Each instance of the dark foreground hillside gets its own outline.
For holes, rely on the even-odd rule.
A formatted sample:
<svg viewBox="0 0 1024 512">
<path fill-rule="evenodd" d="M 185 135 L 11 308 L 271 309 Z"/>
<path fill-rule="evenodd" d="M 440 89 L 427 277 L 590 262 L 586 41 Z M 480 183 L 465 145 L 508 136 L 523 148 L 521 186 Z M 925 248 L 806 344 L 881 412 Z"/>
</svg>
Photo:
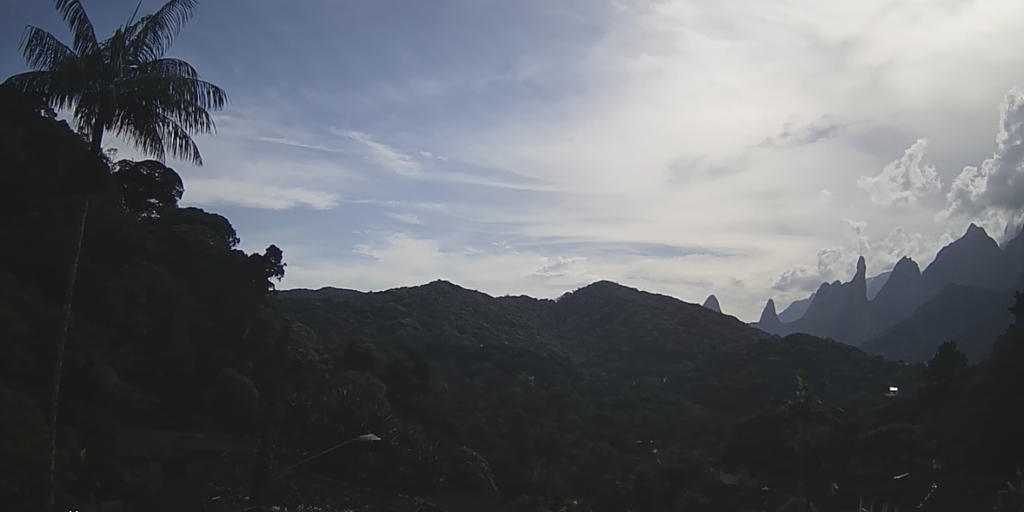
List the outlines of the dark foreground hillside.
<svg viewBox="0 0 1024 512">
<path fill-rule="evenodd" d="M 295 320 L 310 327 L 325 347 L 368 339 L 385 354 L 397 354 L 409 347 L 421 352 L 435 370 L 434 377 L 454 398 L 490 403 L 497 399 L 530 402 L 541 408 L 544 398 L 533 394 L 569 393 L 587 399 L 571 404 L 582 408 L 583 422 L 598 413 L 622 422 L 621 428 L 647 430 L 645 421 L 657 417 L 666 430 L 682 425 L 714 423 L 755 413 L 771 398 L 782 398 L 792 391 L 793 375 L 802 370 L 815 382 L 832 381 L 835 390 L 827 397 L 845 407 L 880 404 L 887 386 L 914 381 L 913 371 L 895 362 L 887 362 L 849 346 L 804 335 L 774 338 L 733 318 L 696 305 L 602 281 L 549 301 L 516 296 L 496 298 L 440 280 L 426 285 L 380 292 L 349 300 L 285 297 L 284 308 Z"/>
</svg>

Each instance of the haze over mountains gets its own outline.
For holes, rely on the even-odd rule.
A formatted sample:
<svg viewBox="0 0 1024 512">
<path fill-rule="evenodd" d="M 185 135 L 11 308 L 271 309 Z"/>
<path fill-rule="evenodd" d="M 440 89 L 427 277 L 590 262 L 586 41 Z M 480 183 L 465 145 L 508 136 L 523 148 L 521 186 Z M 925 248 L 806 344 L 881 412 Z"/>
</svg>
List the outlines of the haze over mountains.
<svg viewBox="0 0 1024 512">
<path fill-rule="evenodd" d="M 980 227 L 972 223 L 962 237 L 940 250 L 930 265 L 922 271 L 913 259 L 904 257 L 891 269 L 869 278 L 865 258 L 859 258 L 855 275 L 847 282 L 836 281 L 823 283 L 807 298 L 795 301 L 780 312 L 774 299 L 768 300 L 759 320 L 749 325 L 767 333 L 782 336 L 799 333 L 836 340 L 891 359 L 918 362 L 927 360 L 942 342 L 956 339 L 972 362 L 987 358 L 992 340 L 1010 324 L 1012 317 L 1006 309 L 1013 303 L 1014 292 L 1024 285 L 1024 237 L 1019 234 L 1001 247 Z M 297 289 L 280 292 L 284 297 L 344 300 L 371 295 L 360 291 L 328 287 L 317 290 Z M 724 313 L 718 299 L 713 293 L 703 303 L 703 308 L 719 313 Z M 611 282 L 598 282 L 583 290 L 612 286 Z"/>
<path fill-rule="evenodd" d="M 860 258 L 855 275 L 847 282 L 822 283 L 812 297 L 794 303 L 781 314 L 776 314 L 775 302 L 769 299 L 759 321 L 751 325 L 770 333 L 784 335 L 798 332 L 835 339 L 888 357 L 919 361 L 927 359 L 942 342 L 954 339 L 964 344 L 964 349 L 973 362 L 987 357 L 990 343 L 1010 322 L 1012 318 L 1006 308 L 1010 306 L 1024 269 L 1024 239 L 1019 235 L 1001 247 L 981 228 L 972 223 L 964 235 L 938 252 L 934 260 L 923 272 L 912 258 L 904 257 L 889 271 L 868 279 L 864 258 Z"/>
</svg>

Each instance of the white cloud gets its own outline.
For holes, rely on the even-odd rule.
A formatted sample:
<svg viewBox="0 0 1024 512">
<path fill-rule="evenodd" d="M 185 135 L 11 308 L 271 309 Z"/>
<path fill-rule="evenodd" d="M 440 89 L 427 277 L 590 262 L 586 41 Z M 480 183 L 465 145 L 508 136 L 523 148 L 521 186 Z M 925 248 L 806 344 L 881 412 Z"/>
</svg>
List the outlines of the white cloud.
<svg viewBox="0 0 1024 512">
<path fill-rule="evenodd" d="M 544 277 L 582 276 L 584 273 L 582 270 L 587 259 L 586 257 L 563 257 L 559 256 L 555 261 L 534 272 L 533 276 Z M 544 263 L 548 263 L 548 258 L 543 258 Z"/>
<path fill-rule="evenodd" d="M 941 183 L 934 165 L 921 165 L 928 143 L 927 139 L 918 139 L 911 147 L 907 149 L 901 158 L 885 166 L 880 174 L 873 177 L 864 176 L 857 179 L 857 186 L 868 193 L 872 203 L 884 206 L 892 206 L 896 204 L 915 204 L 920 196 L 941 191 Z"/>
<path fill-rule="evenodd" d="M 922 270 L 930 263 L 939 249 L 961 236 L 962 232 L 948 229 L 934 233 L 909 232 L 899 225 L 884 235 L 869 237 L 867 222 L 847 220 L 847 236 L 843 242 L 818 251 L 816 263 L 812 265 L 803 264 L 782 272 L 771 287 L 777 302 L 784 303 L 805 297 L 822 283 L 835 281 L 848 282 L 856 272 L 856 261 L 862 256 L 866 259 L 868 277 L 890 270 L 899 259 L 906 256 L 918 263 Z"/>
<path fill-rule="evenodd" d="M 856 3 L 813 2 L 809 0 L 712 2 L 668 0 L 659 2 L 625 2 L 603 38 L 580 63 L 588 92 L 558 116 L 539 110 L 447 146 L 446 155 L 530 173 L 572 193 L 541 214 L 544 220 L 520 224 L 524 236 L 555 236 L 571 233 L 588 239 L 700 245 L 752 253 L 748 259 L 705 266 L 698 272 L 666 267 L 662 287 L 675 278 L 702 279 L 740 317 L 755 320 L 770 288 L 786 272 L 796 288 L 813 289 L 824 280 L 849 279 L 858 255 L 864 253 L 872 275 L 887 269 L 905 253 L 924 265 L 960 222 L 934 223 L 945 164 L 979 152 L 975 134 L 986 129 L 974 112 L 990 108 L 1013 82 L 1024 82 L 1024 57 L 1009 50 L 1024 42 L 1024 3 L 967 3 L 952 11 L 928 2 L 895 3 L 879 0 Z M 866 133 L 883 129 L 895 134 L 918 134 L 932 143 L 869 139 Z M 707 172 L 705 162 L 740 162 L 745 165 Z M 747 283 L 744 294 L 728 286 L 731 278 Z M 857 229 L 843 227 L 847 218 L 865 222 Z M 904 208 L 882 210 L 871 205 L 896 203 Z M 864 188 L 873 193 L 874 202 L 865 201 Z M 588 258 L 588 269 L 599 263 Z"/>
<path fill-rule="evenodd" d="M 341 152 L 341 150 L 318 144 L 311 144 L 280 137 L 269 137 L 259 136 L 257 140 L 294 147 L 314 150 L 334 153 Z"/>
<path fill-rule="evenodd" d="M 353 180 L 353 173 L 335 159 L 325 160 L 309 156 L 309 152 L 336 155 L 345 151 L 320 144 L 308 129 L 279 126 L 274 121 L 274 112 L 241 107 L 232 115 L 216 115 L 218 130 L 216 136 L 196 136 L 195 140 L 203 154 L 204 165 L 200 167 L 172 160 L 167 163 L 182 175 L 186 187 L 182 204 L 213 208 L 228 205 L 255 209 L 284 210 L 298 208 L 325 210 L 334 208 L 341 200 L 340 190 L 348 187 Z M 147 157 L 118 137 L 111 135 L 105 138 L 105 145 L 118 149 L 117 158 L 142 159 Z"/>
<path fill-rule="evenodd" d="M 510 244 L 494 241 L 489 247 L 460 245 L 454 240 L 437 240 L 419 237 L 403 232 L 366 233 L 370 240 L 355 245 L 349 257 L 338 255 L 327 258 L 317 256 L 317 251 L 306 246 L 287 253 L 289 265 L 283 287 L 318 287 L 328 285 L 361 289 L 381 289 L 422 283 L 438 279 L 446 279 L 466 287 L 483 290 L 494 295 L 519 294 L 553 298 L 567 291 L 601 279 L 608 279 L 654 292 L 671 294 L 697 304 L 706 297 L 708 288 L 717 284 L 707 280 L 708 269 L 717 267 L 721 273 L 721 258 L 699 255 L 664 258 L 648 256 L 636 258 L 620 255 L 598 257 L 566 255 L 550 256 L 534 250 L 514 250 Z M 718 286 L 732 290 L 733 296 L 760 295 L 762 290 L 748 291 L 740 279 L 722 279 Z M 678 268 L 688 269 L 682 275 Z"/>
<path fill-rule="evenodd" d="M 418 222 L 404 208 L 411 204 L 432 205 L 429 227 L 408 222 L 407 233 L 343 241 L 348 260 L 336 258 L 341 242 L 311 235 L 284 248 L 289 261 L 288 285 L 334 285 L 373 289 L 414 284 L 441 277 L 489 292 L 555 296 L 586 281 L 605 278 L 698 302 L 713 291 L 729 313 L 754 321 L 769 292 L 782 304 L 825 280 L 849 279 L 858 254 L 866 255 L 870 275 L 883 271 L 905 253 L 924 264 L 951 233 L 960 234 L 969 217 L 1002 218 L 1017 207 L 1013 195 L 1021 182 L 1013 172 L 1019 101 L 1009 101 L 1001 128 L 1006 134 L 993 160 L 957 177 L 957 171 L 992 154 L 990 112 L 1013 83 L 1024 83 L 1024 2 L 962 2 L 953 10 L 947 2 L 692 0 L 617 0 L 600 8 L 564 10 L 585 17 L 592 37 L 543 39 L 504 76 L 493 69 L 460 68 L 459 74 L 429 74 L 436 64 L 453 60 L 448 53 L 431 54 L 421 45 L 402 46 L 417 69 L 359 76 L 365 93 L 259 102 L 295 112 L 248 112 L 237 102 L 217 138 L 201 140 L 208 168 L 185 173 L 189 200 L 221 201 L 261 208 L 327 207 L 335 201 L 375 210 L 376 217 L 337 215 L 338 232 L 369 229 L 378 217 Z M 577 242 L 705 247 L 739 257 L 611 255 L 555 249 L 505 250 L 489 244 L 500 240 L 531 241 L 569 237 Z M 471 163 L 539 179 L 545 184 L 498 187 L 499 178 L 460 175 L 449 163 Z M 311 91 L 331 91 L 343 78 L 311 64 L 307 79 Z M 935 223 L 936 187 L 952 183 L 950 214 Z M 346 130 L 324 128 L 339 117 L 326 107 L 347 103 Z M 417 178 L 415 192 L 397 188 L 395 176 Z M 368 64 L 380 59 L 340 44 L 330 51 L 358 51 Z M 922 160 L 926 146 L 903 134 L 927 138 L 928 166 Z M 491 240 L 466 240 L 466 231 L 486 234 Z M 435 215 L 450 220 L 447 229 L 434 225 Z M 381 86 L 375 76 L 402 75 Z M 479 48 L 484 59 L 499 48 Z"/>
<path fill-rule="evenodd" d="M 387 215 L 392 218 L 404 223 L 418 225 L 422 225 L 422 222 L 417 214 L 405 214 L 393 212 L 388 212 Z"/>
<path fill-rule="evenodd" d="M 300 188 L 237 182 L 232 180 L 192 178 L 188 182 L 188 187 L 182 201 L 185 205 L 212 206 L 233 205 L 259 209 L 282 210 L 298 207 L 306 207 L 318 210 L 324 210 L 332 208 L 338 203 L 338 197 L 331 193 Z"/>
<path fill-rule="evenodd" d="M 947 196 L 947 206 L 937 218 L 942 219 L 958 216 L 980 221 L 998 234 L 1010 223 L 1024 211 L 1024 113 L 1024 90 L 1016 87 L 1006 95 L 999 109 L 1000 115 L 999 130 L 996 137 L 996 151 L 979 166 L 967 166 L 955 179 Z"/>
<path fill-rule="evenodd" d="M 344 131 L 333 127 L 329 130 L 335 135 L 348 138 L 358 143 L 366 148 L 368 152 L 367 159 L 400 175 L 407 176 L 414 176 L 419 174 L 421 170 L 421 165 L 409 156 L 388 145 L 376 141 L 368 134 L 356 131 Z"/>
</svg>

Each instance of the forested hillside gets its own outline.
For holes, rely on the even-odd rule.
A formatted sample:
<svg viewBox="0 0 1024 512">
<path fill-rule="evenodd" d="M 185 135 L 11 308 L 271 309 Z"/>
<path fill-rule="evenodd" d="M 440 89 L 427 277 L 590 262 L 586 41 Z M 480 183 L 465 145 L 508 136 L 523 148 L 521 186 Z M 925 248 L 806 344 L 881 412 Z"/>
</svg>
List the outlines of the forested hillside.
<svg viewBox="0 0 1024 512">
<path fill-rule="evenodd" d="M 0 188 L 6 195 L 0 215 L 0 238 L 5 249 L 0 255 L 0 365 L 4 438 L 2 490 L 14 510 L 33 510 L 40 504 L 47 449 L 46 417 L 50 404 L 51 379 L 61 307 L 86 193 L 91 195 L 63 368 L 58 416 L 58 488 L 64 496 L 93 497 L 113 492 L 121 477 L 112 451 L 118 426 L 157 425 L 166 428 L 197 428 L 228 432 L 248 432 L 259 410 L 254 368 L 272 330 L 265 311 L 273 281 L 283 275 L 282 251 L 271 245 L 263 254 L 247 254 L 237 248 L 239 237 L 225 217 L 194 208 L 176 207 L 184 189 L 174 171 L 154 161 L 112 163 L 91 152 L 85 142 L 40 101 L 0 86 Z"/>
<path fill-rule="evenodd" d="M 528 395 L 539 387 L 551 392 L 561 390 L 592 400 L 582 419 L 598 413 L 625 431 L 642 430 L 649 436 L 654 425 L 661 425 L 662 438 L 681 425 L 718 423 L 752 414 L 771 398 L 780 398 L 792 391 L 793 376 L 802 369 L 817 380 L 834 380 L 839 391 L 831 397 L 844 406 L 862 406 L 880 403 L 888 386 L 913 383 L 915 369 L 869 356 L 852 347 L 807 336 L 772 337 L 730 317 L 669 297 L 648 293 L 602 281 L 552 300 L 512 297 L 495 298 L 442 281 L 372 294 L 353 300 L 285 298 L 285 310 L 298 321 L 311 327 L 325 347 L 371 339 L 379 351 L 389 355 L 401 354 L 409 346 L 431 361 L 436 381 L 457 398 L 485 404 L 495 404 L 492 393 L 500 391 L 525 404 L 544 404 L 544 400 Z M 637 403 L 637 395 L 650 398 Z"/>
</svg>

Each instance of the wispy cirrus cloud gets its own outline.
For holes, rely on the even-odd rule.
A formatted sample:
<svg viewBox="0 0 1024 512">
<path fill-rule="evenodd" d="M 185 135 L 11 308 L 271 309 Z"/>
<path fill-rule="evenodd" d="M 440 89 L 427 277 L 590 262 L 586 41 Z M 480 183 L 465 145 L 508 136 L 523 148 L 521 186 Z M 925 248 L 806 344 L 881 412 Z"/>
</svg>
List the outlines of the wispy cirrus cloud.
<svg viewBox="0 0 1024 512">
<path fill-rule="evenodd" d="M 363 147 L 367 152 L 366 157 L 369 161 L 403 176 L 414 176 L 419 175 L 422 169 L 420 164 L 411 157 L 397 150 L 393 147 L 375 140 L 368 134 L 356 131 L 346 131 L 331 127 L 330 133 L 353 140 Z"/>
<path fill-rule="evenodd" d="M 331 193 L 300 188 L 240 183 L 233 180 L 197 178 L 189 181 L 190 190 L 183 199 L 183 204 L 208 205 L 233 205 L 259 209 L 282 210 L 298 207 L 307 207 L 318 210 L 324 210 L 332 208 L 338 204 L 338 196 Z"/>
</svg>

